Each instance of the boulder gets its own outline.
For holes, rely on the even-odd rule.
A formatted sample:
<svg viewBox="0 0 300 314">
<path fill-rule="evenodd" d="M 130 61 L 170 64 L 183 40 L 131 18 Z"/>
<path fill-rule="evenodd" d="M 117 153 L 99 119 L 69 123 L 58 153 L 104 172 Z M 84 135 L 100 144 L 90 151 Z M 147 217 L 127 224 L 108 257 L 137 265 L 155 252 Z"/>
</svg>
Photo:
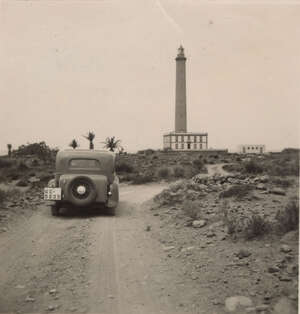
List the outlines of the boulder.
<svg viewBox="0 0 300 314">
<path fill-rule="evenodd" d="M 274 188 L 270 190 L 270 193 L 277 195 L 286 195 L 286 193 L 284 189 L 280 188 Z"/>
<path fill-rule="evenodd" d="M 195 220 L 192 222 L 192 226 L 195 228 L 200 228 L 205 226 L 206 224 L 206 220 Z"/>
<path fill-rule="evenodd" d="M 228 312 L 235 312 L 238 308 L 245 307 L 251 307 L 252 305 L 252 301 L 250 298 L 243 296 L 234 296 L 227 298 L 225 301 L 225 307 Z"/>
<path fill-rule="evenodd" d="M 298 312 L 295 303 L 291 300 L 286 297 L 283 297 L 275 304 L 274 309 L 274 314 L 297 314 Z"/>
</svg>

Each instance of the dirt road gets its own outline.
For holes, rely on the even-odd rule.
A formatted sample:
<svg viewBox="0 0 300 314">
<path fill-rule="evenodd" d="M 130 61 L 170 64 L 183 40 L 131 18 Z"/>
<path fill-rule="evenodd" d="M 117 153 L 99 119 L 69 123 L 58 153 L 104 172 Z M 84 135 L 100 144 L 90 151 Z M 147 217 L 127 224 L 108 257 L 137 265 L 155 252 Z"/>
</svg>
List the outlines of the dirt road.
<svg viewBox="0 0 300 314">
<path fill-rule="evenodd" d="M 165 186 L 156 184 L 143 186 L 121 186 L 120 196 L 121 200 L 115 217 L 109 216 L 96 212 L 83 213 L 69 210 L 60 217 L 51 217 L 49 208 L 44 203 L 30 218 L 19 221 L 14 230 L 1 235 L 0 244 L 1 267 L 0 272 L 0 313 L 42 313 L 46 312 L 69 313 L 133 314 L 176 313 L 189 312 L 186 307 L 183 311 L 182 304 L 188 300 L 183 300 L 187 295 L 178 281 L 178 270 L 170 265 L 163 245 L 151 236 L 151 226 L 155 221 L 155 217 L 141 204 L 159 192 Z"/>
</svg>

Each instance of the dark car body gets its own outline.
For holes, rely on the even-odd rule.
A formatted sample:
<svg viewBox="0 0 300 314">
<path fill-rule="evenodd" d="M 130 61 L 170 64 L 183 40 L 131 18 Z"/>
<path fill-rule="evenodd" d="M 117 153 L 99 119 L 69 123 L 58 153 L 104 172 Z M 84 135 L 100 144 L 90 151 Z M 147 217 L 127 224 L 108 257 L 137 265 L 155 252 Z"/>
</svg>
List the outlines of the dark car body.
<svg viewBox="0 0 300 314">
<path fill-rule="evenodd" d="M 118 205 L 119 197 L 119 180 L 115 171 L 115 154 L 110 152 L 97 150 L 75 150 L 63 150 L 58 152 L 56 158 L 56 165 L 55 178 L 45 190 L 49 195 L 44 199 L 49 199 L 55 202 L 52 207 L 52 215 L 58 215 L 60 208 L 66 205 L 72 205 L 78 207 L 82 207 L 99 205 L 113 209 Z M 56 191 L 57 195 L 53 197 L 48 196 Z"/>
</svg>

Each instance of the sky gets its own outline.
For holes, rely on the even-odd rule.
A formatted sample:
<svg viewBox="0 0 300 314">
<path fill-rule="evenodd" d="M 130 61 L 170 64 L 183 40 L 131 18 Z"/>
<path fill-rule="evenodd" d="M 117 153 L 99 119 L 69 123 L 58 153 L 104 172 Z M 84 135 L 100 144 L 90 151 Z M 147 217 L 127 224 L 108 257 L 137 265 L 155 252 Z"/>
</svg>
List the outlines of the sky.
<svg viewBox="0 0 300 314">
<path fill-rule="evenodd" d="M 208 132 L 208 147 L 213 148 L 226 148 L 234 152 L 239 144 L 265 144 L 267 151 L 277 151 L 287 147 L 299 147 L 300 53 L 300 2 L 282 1 L 244 1 L 158 0 L 59 0 L 37 0 L 33 1 L 0 0 L 0 151 L 5 151 L 7 143 L 11 143 L 14 149 L 23 144 L 44 141 L 51 147 L 65 148 L 75 137 L 79 142 L 81 148 L 88 148 L 88 141 L 81 136 L 92 130 L 96 134 L 95 148 L 102 149 L 105 138 L 113 136 L 121 140 L 125 151 L 132 152 L 147 148 L 162 149 L 164 132 L 174 131 L 175 113 L 175 59 L 180 43 L 184 46 L 186 55 L 188 132 Z"/>
</svg>

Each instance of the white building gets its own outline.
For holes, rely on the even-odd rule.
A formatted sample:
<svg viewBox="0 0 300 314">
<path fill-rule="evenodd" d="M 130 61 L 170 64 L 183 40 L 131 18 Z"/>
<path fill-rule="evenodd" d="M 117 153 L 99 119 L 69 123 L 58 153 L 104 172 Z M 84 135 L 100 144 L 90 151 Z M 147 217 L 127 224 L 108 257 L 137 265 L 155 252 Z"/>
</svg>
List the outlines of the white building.
<svg viewBox="0 0 300 314">
<path fill-rule="evenodd" d="M 238 150 L 239 153 L 244 154 L 264 154 L 266 151 L 265 145 L 258 144 L 260 145 L 239 145 Z"/>
<path fill-rule="evenodd" d="M 170 132 L 163 135 L 164 143 L 164 149 L 179 151 L 207 150 L 208 148 L 208 134 L 206 133 L 196 133 Z"/>
</svg>

